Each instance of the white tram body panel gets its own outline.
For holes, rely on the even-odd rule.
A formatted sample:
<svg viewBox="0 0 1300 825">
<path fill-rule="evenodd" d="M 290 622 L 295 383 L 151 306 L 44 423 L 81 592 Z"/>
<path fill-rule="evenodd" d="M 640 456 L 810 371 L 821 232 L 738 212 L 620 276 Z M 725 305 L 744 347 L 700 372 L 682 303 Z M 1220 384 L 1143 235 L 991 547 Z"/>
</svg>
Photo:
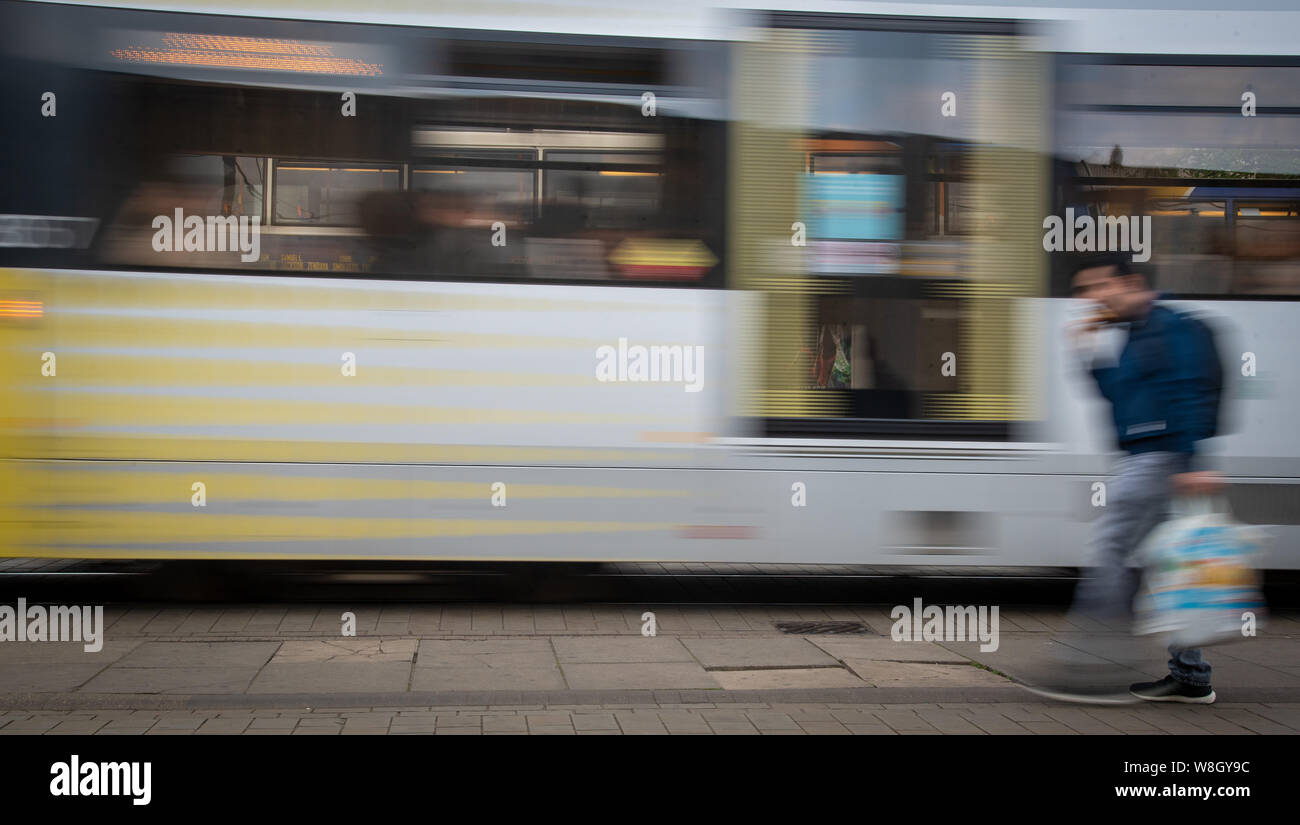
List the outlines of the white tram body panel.
<svg viewBox="0 0 1300 825">
<path fill-rule="evenodd" d="M 0 320 L 0 387 L 8 398 L 0 461 L 2 556 L 108 558 L 695 561 L 957 567 L 1053 567 L 1086 564 L 1097 489 L 1116 454 L 1105 404 L 1067 352 L 1062 331 L 1073 310 L 1067 298 L 1016 297 L 1010 315 L 1028 352 L 1018 364 L 1033 414 L 1014 419 L 1005 438 L 766 433 L 744 407 L 756 381 L 751 350 L 763 343 L 772 295 L 729 278 L 724 288 L 331 277 L 16 266 L 0 269 L 0 309 L 20 307 Z M 808 2 L 761 10 L 745 2 L 587 3 L 487 4 L 458 10 L 405 0 L 338 13 L 309 3 L 238 0 L 216 7 L 203 2 L 86 4 L 121 11 L 214 15 L 390 26 L 528 39 L 534 34 L 623 36 L 737 46 L 762 41 L 766 15 L 877 15 L 892 21 L 1018 21 L 1024 45 L 1043 54 L 1237 55 L 1295 60 L 1300 13 L 1282 8 L 1234 9 L 1228 38 L 1222 12 L 899 3 Z M 1228 380 L 1223 434 L 1202 445 L 1211 463 L 1231 480 L 1231 503 L 1241 519 L 1265 527 L 1271 539 L 1262 567 L 1300 570 L 1300 383 L 1295 377 L 1300 328 L 1296 299 L 1178 301 L 1214 320 Z M 450 152 L 535 150 L 538 170 L 571 134 L 553 130 L 549 145 L 502 131 L 475 143 L 475 128 L 419 124 L 411 137 Z M 710 99 L 700 84 L 677 78 L 664 95 L 664 113 L 709 121 L 767 110 L 768 98 Z M 411 73 L 375 90 L 384 95 L 488 99 L 501 90 Z M 640 98 L 634 86 L 566 91 L 574 105 Z M 513 79 L 510 95 L 543 100 L 557 85 Z M 267 234 L 346 237 L 348 229 L 267 227 Z M 257 87 L 321 89 L 321 78 L 281 77 Z M 663 373 L 639 377 L 636 347 Z M 372 37 L 363 51 L 406 65 Z M 590 150 L 608 149 L 609 131 L 587 134 Z M 834 40 L 814 37 L 801 47 L 815 54 Z M 57 354 L 58 375 L 41 372 L 47 353 Z M 610 175 L 646 174 L 611 166 Z M 1239 374 L 1248 354 L 1255 374 Z"/>
</svg>

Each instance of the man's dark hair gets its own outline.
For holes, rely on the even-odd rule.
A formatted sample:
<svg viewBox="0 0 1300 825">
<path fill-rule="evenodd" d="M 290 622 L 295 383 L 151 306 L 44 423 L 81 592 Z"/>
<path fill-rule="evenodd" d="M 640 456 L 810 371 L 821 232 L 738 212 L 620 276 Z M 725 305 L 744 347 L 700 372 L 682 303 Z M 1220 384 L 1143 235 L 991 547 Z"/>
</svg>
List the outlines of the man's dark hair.
<svg viewBox="0 0 1300 825">
<path fill-rule="evenodd" d="M 1105 267 L 1115 267 L 1114 276 L 1123 276 L 1135 273 L 1130 256 L 1122 253 L 1100 253 L 1081 256 L 1076 262 L 1074 269 L 1075 274 L 1085 269 Z"/>
<path fill-rule="evenodd" d="M 1130 254 L 1117 252 L 1107 252 L 1081 256 L 1076 262 L 1072 273 L 1076 274 L 1083 269 L 1102 267 L 1114 267 L 1113 277 L 1122 277 L 1130 275 L 1140 275 L 1144 280 L 1148 289 L 1154 289 L 1154 271 L 1146 266 L 1134 265 Z"/>
</svg>

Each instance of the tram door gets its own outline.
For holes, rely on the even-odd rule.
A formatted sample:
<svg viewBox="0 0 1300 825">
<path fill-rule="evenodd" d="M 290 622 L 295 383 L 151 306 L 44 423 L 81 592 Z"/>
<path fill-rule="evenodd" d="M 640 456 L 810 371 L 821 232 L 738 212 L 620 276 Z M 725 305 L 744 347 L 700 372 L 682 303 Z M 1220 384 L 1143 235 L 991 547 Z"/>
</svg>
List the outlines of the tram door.
<svg viewBox="0 0 1300 825">
<path fill-rule="evenodd" d="M 752 295 L 761 322 L 750 327 L 742 350 L 749 383 L 736 404 L 758 434 L 1007 439 L 1039 414 L 1034 384 L 1036 349 L 1023 318 L 1025 300 L 1045 294 L 1045 262 L 1040 236 L 1047 192 L 1042 55 L 1027 51 L 1014 30 L 971 23 L 969 31 L 888 30 L 864 17 L 860 29 L 818 29 L 807 15 L 787 24 L 778 15 L 760 38 L 737 46 L 737 121 L 734 125 L 730 285 Z"/>
</svg>

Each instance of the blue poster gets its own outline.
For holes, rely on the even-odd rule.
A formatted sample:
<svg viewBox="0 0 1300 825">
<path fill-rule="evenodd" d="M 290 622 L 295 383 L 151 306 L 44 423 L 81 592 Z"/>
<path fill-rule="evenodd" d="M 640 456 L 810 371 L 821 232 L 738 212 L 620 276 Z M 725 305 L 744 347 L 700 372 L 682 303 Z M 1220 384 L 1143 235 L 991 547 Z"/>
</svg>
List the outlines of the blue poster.
<svg viewBox="0 0 1300 825">
<path fill-rule="evenodd" d="M 805 175 L 805 207 L 803 211 L 807 225 L 809 238 L 851 240 L 901 240 L 903 235 L 903 176 L 886 174 L 842 174 L 810 173 Z"/>
</svg>

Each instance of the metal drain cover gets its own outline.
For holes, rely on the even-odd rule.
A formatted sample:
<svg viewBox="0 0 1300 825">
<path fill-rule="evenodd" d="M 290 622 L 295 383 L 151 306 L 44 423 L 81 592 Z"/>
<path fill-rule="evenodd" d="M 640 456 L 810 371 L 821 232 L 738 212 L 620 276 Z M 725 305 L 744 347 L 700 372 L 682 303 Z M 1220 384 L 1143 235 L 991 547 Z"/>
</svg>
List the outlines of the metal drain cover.
<svg viewBox="0 0 1300 825">
<path fill-rule="evenodd" d="M 847 621 L 802 621 L 798 622 L 776 622 L 777 629 L 784 633 L 795 634 L 864 634 L 869 632 L 868 628 L 861 622 Z"/>
</svg>

